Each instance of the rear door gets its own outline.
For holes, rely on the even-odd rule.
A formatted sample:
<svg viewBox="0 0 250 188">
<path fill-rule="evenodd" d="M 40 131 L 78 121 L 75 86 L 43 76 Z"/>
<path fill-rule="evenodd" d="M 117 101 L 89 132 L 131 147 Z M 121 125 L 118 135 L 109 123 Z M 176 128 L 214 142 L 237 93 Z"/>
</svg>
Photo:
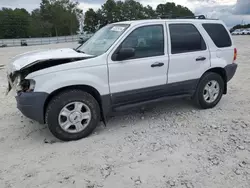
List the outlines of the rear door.
<svg viewBox="0 0 250 188">
<path fill-rule="evenodd" d="M 211 41 L 210 50 L 211 56 L 216 58 L 219 59 L 220 63 L 221 64 L 225 66 L 225 65 L 233 62 L 234 60 L 234 46 L 232 40 L 230 32 L 226 28 L 224 24 L 220 23 L 203 23 L 202 25 L 205 30 L 209 36 L 209 37 Z"/>
<path fill-rule="evenodd" d="M 202 75 L 210 66 L 210 55 L 208 47 L 201 32 L 199 32 L 198 28 L 203 26 L 190 23 L 169 23 L 168 28 L 169 32 L 168 33 L 170 40 L 169 44 L 170 54 L 169 53 L 170 60 L 168 74 L 168 84 L 174 84 L 178 93 L 178 91 L 185 92 L 189 92 L 194 90 L 197 82 Z"/>
</svg>

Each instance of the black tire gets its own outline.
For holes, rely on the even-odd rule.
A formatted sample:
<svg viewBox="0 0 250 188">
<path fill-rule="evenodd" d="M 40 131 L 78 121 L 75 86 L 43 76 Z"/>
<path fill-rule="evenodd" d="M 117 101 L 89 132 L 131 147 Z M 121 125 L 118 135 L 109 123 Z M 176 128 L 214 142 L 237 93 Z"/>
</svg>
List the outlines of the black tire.
<svg viewBox="0 0 250 188">
<path fill-rule="evenodd" d="M 69 141 L 78 140 L 86 137 L 90 135 L 94 130 L 97 126 L 100 121 L 100 108 L 98 103 L 93 96 L 88 93 L 81 90 L 70 90 L 57 94 L 49 103 L 46 112 L 45 119 L 49 129 L 54 136 L 59 139 L 63 141 Z M 59 124 L 58 119 L 58 117 L 62 108 L 66 105 L 72 102 L 76 102 L 77 101 L 82 102 L 89 107 L 89 108 L 91 112 L 91 119 L 88 125 L 85 129 L 80 132 L 76 133 L 69 133 L 63 130 Z"/>
<path fill-rule="evenodd" d="M 196 104 L 199 108 L 206 109 L 215 107 L 218 104 L 222 97 L 224 89 L 224 81 L 222 77 L 218 74 L 213 72 L 208 72 L 203 75 L 200 81 L 196 90 L 196 92 L 194 98 Z M 214 80 L 218 82 L 220 90 L 217 98 L 215 101 L 210 103 L 206 102 L 206 101 L 203 96 L 203 92 L 206 85 L 213 80 Z"/>
</svg>

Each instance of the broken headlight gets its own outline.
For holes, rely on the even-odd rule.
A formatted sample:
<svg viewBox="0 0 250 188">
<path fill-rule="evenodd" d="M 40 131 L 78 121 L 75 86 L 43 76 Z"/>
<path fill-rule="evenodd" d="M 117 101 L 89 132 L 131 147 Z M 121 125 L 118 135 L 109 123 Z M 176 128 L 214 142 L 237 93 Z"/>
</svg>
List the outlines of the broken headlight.
<svg viewBox="0 0 250 188">
<path fill-rule="evenodd" d="M 29 80 L 27 79 L 23 80 L 22 79 L 20 86 L 21 84 L 22 90 L 22 91 L 26 92 L 30 92 L 34 90 L 35 86 L 35 81 L 30 79 Z"/>
<path fill-rule="evenodd" d="M 34 90 L 35 86 L 35 81 L 31 79 L 23 79 L 23 81 L 19 75 L 15 80 L 14 85 L 15 83 L 16 90 L 17 92 L 21 92 L 21 91 L 25 92 L 29 92 Z"/>
</svg>

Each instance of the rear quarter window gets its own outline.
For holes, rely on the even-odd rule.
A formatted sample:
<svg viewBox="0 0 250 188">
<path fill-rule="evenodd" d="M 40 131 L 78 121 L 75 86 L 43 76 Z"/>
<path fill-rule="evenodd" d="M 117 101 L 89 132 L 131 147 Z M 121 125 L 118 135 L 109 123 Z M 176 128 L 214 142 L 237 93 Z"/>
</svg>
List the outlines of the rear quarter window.
<svg viewBox="0 0 250 188">
<path fill-rule="evenodd" d="M 225 27 L 221 24 L 203 23 L 205 24 L 202 24 L 203 27 L 206 31 L 210 37 L 213 41 L 215 45 L 219 48 L 229 47 L 232 46 L 232 42 L 230 37 Z"/>
</svg>

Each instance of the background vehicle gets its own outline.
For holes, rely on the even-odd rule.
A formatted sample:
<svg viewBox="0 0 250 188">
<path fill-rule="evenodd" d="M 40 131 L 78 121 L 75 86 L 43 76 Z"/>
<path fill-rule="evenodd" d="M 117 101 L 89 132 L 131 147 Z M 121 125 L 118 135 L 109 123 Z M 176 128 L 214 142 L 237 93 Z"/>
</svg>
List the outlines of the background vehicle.
<svg viewBox="0 0 250 188">
<path fill-rule="evenodd" d="M 79 40 L 78 42 L 79 44 L 83 44 L 94 34 L 84 34 L 86 35 L 81 35 Z"/>
<path fill-rule="evenodd" d="M 6 47 L 8 46 L 5 44 L 1 44 L 0 46 L 1 48 Z"/>
<path fill-rule="evenodd" d="M 80 37 L 79 41 L 77 42 L 80 44 L 81 44 L 85 43 L 88 39 L 89 38 Z"/>
<path fill-rule="evenodd" d="M 25 40 L 21 40 L 21 46 L 28 46 L 27 41 Z"/>
<path fill-rule="evenodd" d="M 238 29 L 234 31 L 233 30 L 232 35 L 241 35 L 242 33 L 243 32 L 239 29 Z"/>
<path fill-rule="evenodd" d="M 246 28 L 248 29 L 237 29 L 231 33 L 233 34 L 231 35 L 250 35 L 250 28 Z"/>
<path fill-rule="evenodd" d="M 243 35 L 250 35 L 250 29 L 244 29 L 242 32 Z"/>
</svg>

